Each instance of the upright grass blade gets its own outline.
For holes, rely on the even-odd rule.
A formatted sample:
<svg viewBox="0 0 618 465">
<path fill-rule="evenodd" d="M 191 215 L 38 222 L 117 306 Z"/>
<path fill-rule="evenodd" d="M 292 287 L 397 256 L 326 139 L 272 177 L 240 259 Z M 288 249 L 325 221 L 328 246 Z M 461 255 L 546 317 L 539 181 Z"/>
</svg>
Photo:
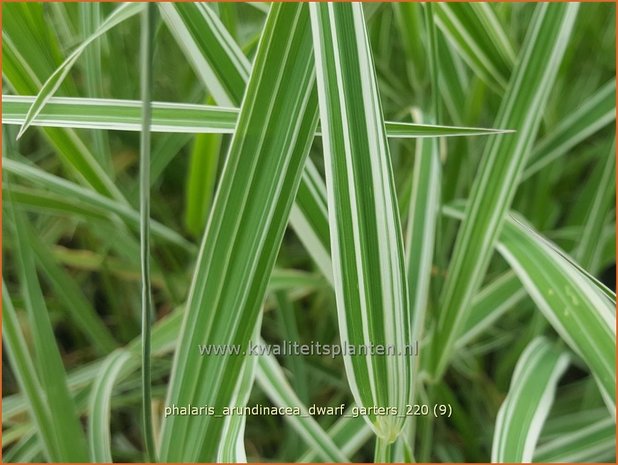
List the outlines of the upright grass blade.
<svg viewBox="0 0 618 465">
<path fill-rule="evenodd" d="M 493 5 L 481 3 L 446 3 L 436 3 L 438 24 L 446 36 L 473 70 L 491 87 L 499 91 L 507 86 L 509 74 L 515 60 L 515 53 L 511 44 L 492 8 Z"/>
<path fill-rule="evenodd" d="M 55 445 L 54 449 L 49 450 L 51 460 L 84 462 L 88 458 L 85 436 L 78 419 L 66 382 L 66 375 L 59 349 L 55 340 L 53 329 L 36 273 L 34 256 L 32 250 L 26 242 L 27 236 L 26 219 L 22 213 L 11 207 L 9 220 L 14 226 L 15 259 L 17 266 L 20 284 L 34 344 L 35 362 L 40 380 L 46 405 L 49 410 L 50 419 Z"/>
<path fill-rule="evenodd" d="M 141 102 L 133 100 L 70 98 L 55 97 L 50 99 L 31 125 L 45 127 L 56 127 L 126 131 L 141 131 Z M 208 133 L 213 134 L 233 134 L 237 125 L 238 109 L 217 106 L 162 102 L 152 102 L 152 132 L 172 132 L 194 134 Z M 454 137 L 463 136 L 488 135 L 513 132 L 509 130 L 409 123 L 386 121 L 385 125 L 388 138 Z M 2 95 L 2 124 L 18 125 L 23 124 L 28 109 L 34 101 L 35 97 Z M 318 128 L 317 136 L 321 134 Z"/>
<path fill-rule="evenodd" d="M 402 413 L 410 399 L 412 375 L 412 362 L 404 352 L 411 343 L 411 329 L 407 285 L 404 268 L 402 240 L 392 176 L 389 151 L 361 4 L 325 4 L 310 4 L 316 61 L 316 67 L 325 158 L 334 278 L 341 343 L 358 347 L 374 344 L 391 345 L 395 352 L 382 357 L 371 354 L 344 357 L 348 380 L 357 404 L 366 407 L 393 407 Z M 383 416 L 370 414 L 366 417 L 381 441 L 389 443 L 395 440 L 403 425 L 403 418 L 392 414 Z"/>
<path fill-rule="evenodd" d="M 466 217 L 459 231 L 442 294 L 438 322 L 433 343 L 434 362 L 432 371 L 435 379 L 440 378 L 445 370 L 455 342 L 466 318 L 469 305 L 483 278 L 505 215 L 512 201 L 531 146 L 537 132 L 544 106 L 561 61 L 578 8 L 577 4 L 538 4 L 520 58 L 497 118 L 497 126 L 507 125 L 517 130 L 515 134 L 493 138 L 487 145 L 467 206 Z"/>
<path fill-rule="evenodd" d="M 102 96 L 104 87 L 103 83 L 102 60 L 101 46 L 100 41 L 94 41 L 83 53 L 83 57 L 85 64 L 85 77 L 86 97 L 92 97 Z M 94 2 L 88 3 L 81 3 L 79 7 L 80 19 L 80 31 L 83 37 L 90 37 L 95 32 L 102 22 L 101 15 L 101 4 Z M 112 162 L 108 137 L 106 132 L 102 131 L 97 131 L 92 134 L 93 148 L 93 152 L 99 163 L 107 173 L 113 173 Z"/>
<path fill-rule="evenodd" d="M 238 378 L 244 358 L 231 356 L 201 357 L 196 349 L 198 343 L 239 344 L 245 348 L 255 326 L 268 279 L 270 275 L 317 123 L 317 104 L 313 88 L 313 65 L 307 6 L 300 4 L 276 4 L 271 7 L 242 106 L 236 131 L 233 137 L 202 244 L 187 305 L 187 311 L 180 339 L 183 343 L 176 352 L 167 405 L 212 405 L 220 408 L 229 405 L 235 385 L 229 381 Z M 161 459 L 165 461 L 206 461 L 215 459 L 224 423 L 222 418 L 168 416 L 162 424 Z"/>
<path fill-rule="evenodd" d="M 514 371 L 509 392 L 499 411 L 493 440 L 491 461 L 495 463 L 532 462 L 535 447 L 554 398 L 557 383 L 569 364 L 569 358 L 567 354 L 559 350 L 544 338 L 536 338 L 528 346 L 521 356 Z"/>
<path fill-rule="evenodd" d="M 13 4 L 4 6 L 3 11 L 4 21 L 2 34 L 3 40 L 3 62 L 2 73 L 10 88 L 23 95 L 30 95 L 38 93 L 44 80 L 55 71 L 62 60 L 56 38 L 52 36 L 44 17 L 42 4 L 38 6 Z M 108 175 L 97 162 L 95 157 L 76 133 L 69 129 L 50 128 L 43 128 L 43 134 L 53 147 L 65 166 L 83 182 L 93 187 L 104 195 L 124 202 L 123 196 Z M 68 79 L 60 87 L 66 94 L 75 95 L 75 85 Z M 20 124 L 25 123 L 25 117 L 31 104 L 24 109 L 24 119 Z"/>
<path fill-rule="evenodd" d="M 615 205 L 616 177 L 616 148 L 615 137 L 611 144 L 609 152 L 599 165 L 601 176 L 585 221 L 583 229 L 581 233 L 581 238 L 574 255 L 577 260 L 585 269 L 589 270 L 595 258 L 595 252 L 598 247 L 598 232 L 602 230 L 608 211 Z"/>
<path fill-rule="evenodd" d="M 156 461 L 153 426 L 152 421 L 151 367 L 151 328 L 154 311 L 152 301 L 150 271 L 150 151 L 151 142 L 150 138 L 152 82 L 153 78 L 152 73 L 154 50 L 154 36 L 157 19 L 157 8 L 155 4 L 150 3 L 143 9 L 141 24 L 141 60 L 140 65 L 142 108 L 142 127 L 140 135 L 140 254 L 142 284 L 141 285 L 142 322 L 142 407 L 144 438 L 147 460 Z"/>
<path fill-rule="evenodd" d="M 36 370 L 28 349 L 26 341 L 21 331 L 18 318 L 8 291 L 3 279 L 2 297 L 3 307 L 3 344 L 5 345 L 6 353 L 20 388 L 27 400 L 26 404 L 40 438 L 44 454 L 49 461 L 58 461 L 62 460 L 61 446 L 55 433 L 54 422 L 49 406 L 46 401 L 44 391 L 37 376 Z"/>
</svg>

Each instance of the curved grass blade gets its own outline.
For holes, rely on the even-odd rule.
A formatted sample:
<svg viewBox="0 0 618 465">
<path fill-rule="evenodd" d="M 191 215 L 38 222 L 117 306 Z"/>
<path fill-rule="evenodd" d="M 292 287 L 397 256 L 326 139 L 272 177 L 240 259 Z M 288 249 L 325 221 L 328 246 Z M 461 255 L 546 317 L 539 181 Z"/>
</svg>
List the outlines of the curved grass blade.
<svg viewBox="0 0 618 465">
<path fill-rule="evenodd" d="M 141 131 L 141 102 L 132 100 L 92 99 L 52 97 L 48 101 L 35 120 L 31 124 L 35 126 L 114 130 L 123 131 Z M 152 132 L 159 132 L 233 134 L 237 125 L 238 109 L 233 108 L 205 105 L 160 102 L 152 102 Z M 394 138 L 446 137 L 493 135 L 514 132 L 507 129 L 493 129 L 394 122 L 385 122 L 387 137 Z M 2 95 L 2 123 L 14 125 L 23 124 L 28 107 L 33 103 L 35 97 Z M 319 128 L 316 135 L 320 135 Z"/>
<path fill-rule="evenodd" d="M 616 382 L 615 359 L 616 336 L 615 329 L 615 301 L 602 292 L 590 278 L 534 232 L 518 220 L 514 219 L 508 222 L 502 234 L 498 249 L 516 273 L 531 297 L 553 327 L 575 353 L 582 358 L 593 374 L 611 413 L 615 414 L 615 392 Z"/>
<path fill-rule="evenodd" d="M 497 118 L 498 126 L 506 125 L 517 130 L 515 134 L 493 138 L 486 146 L 482 162 L 473 186 L 464 221 L 460 228 L 442 292 L 439 317 L 433 344 L 433 375 L 437 380 L 444 372 L 455 343 L 467 316 L 467 309 L 483 278 L 504 218 L 512 201 L 531 146 L 538 130 L 543 109 L 560 64 L 578 9 L 578 4 L 538 4 L 522 52 Z"/>
<path fill-rule="evenodd" d="M 259 370 L 256 378 L 258 383 L 275 405 L 282 407 L 300 407 L 302 403 L 286 380 L 282 370 L 272 355 L 260 355 L 258 360 Z M 301 416 L 293 415 L 285 417 L 301 436 L 309 446 L 319 454 L 321 459 L 328 462 L 349 462 L 349 460 L 339 449 L 313 418 L 308 413 L 304 405 L 301 409 Z"/>
<path fill-rule="evenodd" d="M 46 189 L 46 191 L 37 193 L 31 190 L 25 191 L 18 186 L 14 187 L 16 203 L 22 202 L 46 208 L 56 209 L 69 213 L 98 214 L 102 217 L 110 218 L 117 215 L 129 226 L 135 230 L 139 230 L 139 213 L 127 205 L 108 198 L 96 192 L 44 171 L 38 168 L 19 161 L 3 158 L 3 167 L 5 171 L 34 184 Z M 152 232 L 156 237 L 174 244 L 189 252 L 196 252 L 196 247 L 176 232 L 158 222 L 152 221 Z M 32 197 L 22 199 L 21 193 Z M 57 194 L 57 198 L 50 194 Z"/>
<path fill-rule="evenodd" d="M 544 338 L 536 338 L 529 344 L 520 357 L 515 369 L 507 396 L 500 408 L 496 422 L 492 448 L 492 463 L 531 462 L 536 444 L 554 398 L 557 383 L 569 364 L 569 358 L 567 354 L 559 350 Z"/>
<path fill-rule="evenodd" d="M 49 461 L 58 461 L 62 459 L 61 447 L 58 443 L 53 420 L 45 396 L 44 391 L 38 379 L 35 367 L 20 327 L 17 315 L 12 303 L 9 293 L 3 279 L 2 286 L 3 318 L 3 343 L 6 348 L 6 353 L 21 390 L 26 399 L 25 406 L 33 420 L 40 438 L 44 454 Z"/>
<path fill-rule="evenodd" d="M 616 83 L 613 79 L 605 85 L 592 96 L 587 99 L 583 105 L 563 120 L 546 136 L 538 142 L 530 155 L 527 167 L 522 175 L 521 181 L 524 181 L 551 163 L 569 152 L 572 148 L 616 119 L 615 103 L 616 99 Z"/>
<path fill-rule="evenodd" d="M 17 138 L 19 139 L 28 128 L 33 120 L 35 120 L 38 114 L 58 88 L 84 50 L 94 41 L 114 27 L 142 10 L 143 5 L 136 3 L 125 3 L 116 8 L 100 25 L 94 33 L 80 44 L 66 59 L 46 81 L 29 109 L 18 133 Z"/>
<path fill-rule="evenodd" d="M 238 378 L 244 358 L 232 356 L 201 357 L 195 347 L 201 343 L 239 344 L 245 349 L 252 334 L 270 275 L 317 123 L 317 104 L 313 88 L 313 65 L 307 6 L 300 4 L 278 4 L 271 6 L 230 148 L 203 241 L 187 306 L 187 312 L 180 338 L 183 342 L 176 353 L 167 404 L 185 405 L 189 403 L 222 407 L 230 404 L 235 386 L 227 380 Z M 224 421 L 219 418 L 168 416 L 162 424 L 161 459 L 165 461 L 207 461 L 215 459 Z M 278 108 L 273 112 L 273 95 L 277 95 Z M 208 305 L 210 312 L 202 311 Z"/>
<path fill-rule="evenodd" d="M 316 67 L 326 170 L 333 267 L 341 343 L 358 347 L 373 344 L 391 345 L 394 349 L 394 355 L 376 357 L 371 354 L 344 357 L 348 380 L 356 401 L 360 406 L 395 407 L 401 413 L 410 399 L 412 374 L 411 359 L 402 353 L 411 343 L 411 333 L 407 283 L 404 270 L 403 249 L 388 148 L 375 76 L 361 4 L 310 4 L 316 61 Z M 367 419 L 380 439 L 388 443 L 394 441 L 403 426 L 403 418 L 391 414 L 383 416 L 368 415 Z M 358 44 L 347 48 L 345 44 Z"/>
<path fill-rule="evenodd" d="M 131 359 L 131 354 L 122 348 L 113 352 L 104 360 L 96 377 L 93 381 L 91 390 L 89 423 L 88 424 L 88 434 L 90 449 L 90 460 L 94 463 L 112 463 L 110 428 L 109 430 L 110 421 L 111 399 L 114 386 L 121 372 Z M 133 358 L 134 366 L 136 364 Z"/>
</svg>

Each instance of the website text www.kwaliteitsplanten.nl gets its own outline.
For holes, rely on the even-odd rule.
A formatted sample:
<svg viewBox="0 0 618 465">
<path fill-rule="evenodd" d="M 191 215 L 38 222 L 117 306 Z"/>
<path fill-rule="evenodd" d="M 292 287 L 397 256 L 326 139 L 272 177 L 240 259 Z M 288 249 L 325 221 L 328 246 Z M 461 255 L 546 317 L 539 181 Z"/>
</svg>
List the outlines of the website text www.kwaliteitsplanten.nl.
<svg viewBox="0 0 618 465">
<path fill-rule="evenodd" d="M 418 340 L 409 345 L 399 346 L 384 344 L 370 344 L 355 345 L 346 343 L 338 344 L 324 344 L 314 340 L 309 343 L 300 343 L 296 341 L 284 341 L 278 344 L 270 344 L 250 341 L 247 346 L 232 344 L 199 344 L 198 349 L 201 356 L 226 356 L 230 355 L 245 356 L 322 356 L 334 358 L 340 356 L 418 356 L 419 350 Z"/>
</svg>

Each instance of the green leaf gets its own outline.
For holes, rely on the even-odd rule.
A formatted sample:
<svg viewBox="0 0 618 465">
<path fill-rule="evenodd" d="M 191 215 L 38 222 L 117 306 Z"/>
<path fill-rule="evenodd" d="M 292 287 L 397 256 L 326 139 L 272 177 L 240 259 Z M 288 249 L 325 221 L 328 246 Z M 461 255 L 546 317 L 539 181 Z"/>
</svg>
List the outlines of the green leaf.
<svg viewBox="0 0 618 465">
<path fill-rule="evenodd" d="M 28 128 L 33 120 L 35 120 L 46 103 L 54 94 L 77 60 L 85 49 L 94 41 L 114 27 L 142 10 L 143 5 L 136 3 L 125 3 L 116 8 L 101 24 L 94 33 L 80 44 L 66 59 L 47 80 L 43 85 L 34 101 L 28 111 L 18 133 L 17 138 L 19 139 Z"/>
<path fill-rule="evenodd" d="M 508 394 L 500 408 L 496 422 L 492 448 L 492 463 L 498 463 L 531 462 L 536 444 L 554 398 L 557 383 L 569 364 L 569 358 L 567 354 L 559 350 L 544 338 L 536 338 L 526 348 L 519 359 L 513 375 Z"/>
<path fill-rule="evenodd" d="M 184 405 L 189 403 L 222 407 L 228 405 L 233 394 L 235 380 L 241 371 L 243 358 L 229 356 L 206 358 L 200 356 L 196 348 L 199 343 L 247 344 L 255 325 L 270 273 L 272 269 L 317 123 L 317 104 L 313 90 L 312 48 L 310 39 L 307 6 L 300 4 L 275 4 L 270 10 L 251 76 L 213 206 L 213 211 L 204 236 L 188 301 L 184 325 L 179 338 L 183 343 L 176 352 L 168 400 L 169 404 Z M 210 461 L 215 460 L 224 422 L 221 418 L 168 416 L 162 424 L 161 461 Z M 274 102 L 273 95 L 277 95 L 277 110 L 273 112 Z M 201 311 L 208 304 L 209 312 Z"/>
<path fill-rule="evenodd" d="M 432 371 L 435 378 L 440 378 L 444 372 L 456 341 L 466 317 L 470 302 L 477 290 L 485 273 L 504 218 L 515 194 L 519 179 L 538 129 L 543 109 L 560 64 L 577 11 L 577 4 L 539 4 L 510 84 L 496 120 L 498 126 L 506 125 L 517 130 L 515 134 L 495 137 L 488 142 L 473 186 L 464 221 L 459 231 L 442 293 L 438 322 L 433 343 L 434 362 Z"/>
<path fill-rule="evenodd" d="M 82 98 L 67 98 L 51 97 L 32 125 L 46 127 L 60 127 L 125 131 L 141 131 L 141 102 L 132 100 L 88 99 Z M 159 102 L 153 102 L 152 125 L 151 132 L 159 132 L 233 134 L 237 125 L 238 109 L 205 105 Z M 445 137 L 487 135 L 513 132 L 509 130 L 477 128 L 396 122 L 386 122 L 387 137 L 396 138 Z M 23 123 L 28 107 L 34 102 L 34 97 L 2 95 L 2 124 L 18 125 Z M 320 135 L 319 129 L 315 135 Z"/>
<path fill-rule="evenodd" d="M 333 268 L 341 344 L 359 347 L 374 344 L 390 345 L 394 350 L 394 356 L 378 356 L 370 354 L 357 356 L 348 354 L 344 356 L 348 381 L 357 404 L 364 407 L 393 407 L 403 413 L 411 395 L 412 361 L 403 352 L 412 343 L 407 284 L 404 268 L 402 240 L 391 169 L 389 152 L 371 54 L 368 42 L 361 4 L 347 4 L 310 4 L 312 27 L 316 52 L 316 68 L 322 125 L 330 223 Z M 367 417 L 377 435 L 388 443 L 395 440 L 403 425 L 403 418 L 393 415 L 378 416 L 371 414 Z M 345 44 L 356 44 L 353 48 Z"/>
</svg>

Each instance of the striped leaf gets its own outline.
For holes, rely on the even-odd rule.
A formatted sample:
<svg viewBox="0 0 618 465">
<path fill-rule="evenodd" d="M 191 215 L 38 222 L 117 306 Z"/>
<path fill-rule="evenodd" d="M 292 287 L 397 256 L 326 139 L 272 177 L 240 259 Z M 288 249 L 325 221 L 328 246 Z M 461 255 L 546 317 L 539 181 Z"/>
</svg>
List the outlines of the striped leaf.
<svg viewBox="0 0 618 465">
<path fill-rule="evenodd" d="M 116 130 L 117 131 L 141 131 L 141 102 L 132 100 L 92 99 L 53 97 L 49 100 L 31 125 L 45 127 Z M 237 125 L 238 109 L 234 108 L 206 105 L 160 102 L 152 102 L 152 132 L 168 132 L 198 134 L 206 133 L 213 134 L 233 134 Z M 387 137 L 395 138 L 450 137 L 500 134 L 513 132 L 509 130 L 478 128 L 397 122 L 385 122 Z M 2 95 L 2 112 L 3 124 L 18 125 L 23 124 L 28 109 L 34 101 L 34 97 Z M 322 134 L 318 128 L 317 135 Z"/>
<path fill-rule="evenodd" d="M 411 327 L 401 234 L 390 163 L 390 157 L 370 49 L 361 4 L 324 4 L 310 4 L 315 51 L 320 113 L 324 133 L 323 137 L 333 269 L 341 343 L 358 347 L 373 344 L 391 345 L 396 353 L 391 356 L 377 356 L 370 354 L 344 357 L 348 381 L 357 404 L 364 407 L 396 407 L 402 413 L 410 399 L 412 374 L 410 358 L 402 353 L 411 342 Z M 403 419 L 394 415 L 378 416 L 370 414 L 367 418 L 380 439 L 388 443 L 395 440 L 403 425 Z"/>
<path fill-rule="evenodd" d="M 467 316 L 469 305 L 482 280 L 492 254 L 494 245 L 506 214 L 514 197 L 518 182 L 537 131 L 545 103 L 559 67 L 577 11 L 577 4 L 539 4 L 521 53 L 521 57 L 514 71 L 510 85 L 496 120 L 498 126 L 506 125 L 517 130 L 515 134 L 496 137 L 490 140 L 486 147 L 470 196 L 464 221 L 459 231 L 442 293 L 439 316 L 432 351 L 434 355 L 433 374 L 438 379 L 444 372 L 455 343 Z"/>
<path fill-rule="evenodd" d="M 519 359 L 513 375 L 508 394 L 500 408 L 497 418 L 492 447 L 492 463 L 531 462 L 536 444 L 554 398 L 557 383 L 569 364 L 569 357 L 544 338 L 536 338 L 526 348 Z"/>
<path fill-rule="evenodd" d="M 271 8 L 258 50 L 255 62 L 213 206 L 213 213 L 208 223 L 189 296 L 184 324 L 179 339 L 183 341 L 175 355 L 173 375 L 170 383 L 168 404 L 183 405 L 191 404 L 228 406 L 233 395 L 234 385 L 223 380 L 237 378 L 241 370 L 243 359 L 235 356 L 201 357 L 196 348 L 201 343 L 239 344 L 246 347 L 256 323 L 269 275 L 272 270 L 311 141 L 317 125 L 317 104 L 313 90 L 312 51 L 307 6 L 300 4 L 276 4 Z M 162 461 L 214 461 L 224 423 L 221 418 L 168 416 L 163 423 L 160 455 Z M 278 106 L 275 112 L 273 95 L 277 95 Z M 210 311 L 202 311 L 207 305 Z"/>
</svg>

